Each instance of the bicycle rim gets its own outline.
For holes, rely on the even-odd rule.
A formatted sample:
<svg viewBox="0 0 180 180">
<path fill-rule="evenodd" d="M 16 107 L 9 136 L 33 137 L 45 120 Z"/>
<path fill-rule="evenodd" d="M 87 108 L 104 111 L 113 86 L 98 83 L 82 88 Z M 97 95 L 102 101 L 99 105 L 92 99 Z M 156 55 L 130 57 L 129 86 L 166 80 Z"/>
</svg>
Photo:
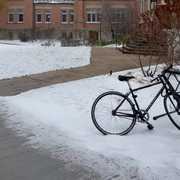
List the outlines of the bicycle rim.
<svg viewBox="0 0 180 180">
<path fill-rule="evenodd" d="M 176 128 L 180 129 L 180 109 L 178 108 L 178 104 L 176 100 L 174 98 L 172 94 L 168 94 L 164 99 L 164 104 L 165 110 L 168 116 L 171 121 L 176 127 Z"/>
<path fill-rule="evenodd" d="M 134 110 L 133 105 L 129 98 L 128 98 L 124 95 L 118 92 L 111 91 L 103 94 L 98 97 L 93 104 L 91 114 L 93 122 L 97 129 L 102 133 L 106 135 L 106 134 L 119 135 L 124 135 L 131 131 L 131 130 L 134 126 L 136 122 L 136 120 L 134 116 Z M 121 103 L 123 104 L 117 109 L 118 117 L 117 115 L 113 116 L 112 111 L 116 109 L 119 105 Z"/>
</svg>

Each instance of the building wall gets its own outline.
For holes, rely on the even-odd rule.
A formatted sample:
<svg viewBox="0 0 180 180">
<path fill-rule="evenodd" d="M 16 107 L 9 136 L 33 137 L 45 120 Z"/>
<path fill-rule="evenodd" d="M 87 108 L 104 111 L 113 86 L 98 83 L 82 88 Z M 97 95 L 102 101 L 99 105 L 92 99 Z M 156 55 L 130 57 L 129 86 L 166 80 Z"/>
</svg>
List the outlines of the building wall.
<svg viewBox="0 0 180 180">
<path fill-rule="evenodd" d="M 73 32 L 76 38 L 80 37 L 82 33 L 88 34 L 88 31 L 94 30 L 99 34 L 104 28 L 101 22 L 87 22 L 87 9 L 103 9 L 104 5 L 114 8 L 121 8 L 130 9 L 132 14 L 133 20 L 133 25 L 135 24 L 138 18 L 139 11 L 139 5 L 138 0 L 81 0 L 77 0 L 67 3 L 35 3 L 35 9 L 34 18 L 33 17 L 33 9 L 32 0 L 8 0 L 7 7 L 2 10 L 0 16 L 0 29 L 17 30 L 21 30 L 27 29 L 31 30 L 35 27 L 36 31 L 47 30 L 55 30 L 56 34 L 61 33 Z M 23 9 L 24 15 L 24 19 L 23 23 L 8 23 L 8 12 L 12 9 Z M 69 23 L 63 23 L 62 21 L 61 12 L 64 10 L 70 10 L 68 11 L 74 10 L 74 22 Z M 51 22 L 45 22 L 44 20 L 41 22 L 37 22 L 37 14 L 39 13 L 46 14 L 47 12 L 51 12 Z M 84 34 L 83 37 L 84 39 Z"/>
<path fill-rule="evenodd" d="M 48 23 L 43 21 L 42 23 L 40 22 L 39 24 L 36 20 L 36 28 L 40 28 L 44 29 L 51 28 L 60 29 L 64 30 L 65 29 L 69 29 L 74 27 L 74 23 L 66 22 L 68 23 L 63 23 L 61 19 L 61 14 L 62 10 L 74 10 L 74 6 L 73 5 L 63 4 L 37 4 L 35 7 L 35 11 L 37 15 L 38 12 L 42 12 L 44 15 L 47 11 L 51 12 L 51 22 Z"/>
<path fill-rule="evenodd" d="M 91 8 L 98 8 L 103 9 L 105 5 L 106 6 L 109 8 L 117 8 L 122 9 L 120 8 L 124 9 L 122 8 L 130 9 L 132 13 L 132 17 L 135 17 L 133 18 L 136 22 L 137 21 L 138 15 L 138 6 L 137 1 L 133 0 L 112 0 L 110 1 L 106 0 L 102 1 L 102 0 L 97 1 L 93 0 L 85 0 L 84 3 L 84 7 L 83 11 L 86 12 L 86 9 Z M 90 29 L 94 29 L 98 28 L 98 25 L 95 23 L 87 23 L 86 21 L 86 17 L 84 17 L 84 28 Z"/>
<path fill-rule="evenodd" d="M 100 1 L 92 0 L 85 0 L 84 3 L 83 7 L 84 17 L 84 24 L 83 28 L 87 33 L 89 30 L 89 36 L 93 35 L 93 31 L 97 32 L 97 38 L 103 40 L 112 40 L 113 37 L 112 30 L 116 31 L 118 29 L 117 31 L 121 28 L 121 23 L 122 23 L 122 26 L 130 26 L 128 27 L 132 29 L 135 25 L 138 20 L 138 1 L 134 0 L 110 0 L 112 1 L 104 0 L 98 0 Z M 121 11 L 122 9 L 126 9 L 130 11 L 131 15 L 130 19 L 125 19 L 123 22 L 119 22 L 119 24 L 115 25 L 114 23 L 113 25 L 112 19 L 113 9 L 118 9 Z M 99 23 L 97 23 L 87 22 L 87 9 L 96 9 L 96 8 L 101 10 L 102 16 L 101 14 L 102 17 Z M 130 29 L 128 30 L 126 29 L 127 32 L 131 30 Z M 96 36 L 95 32 L 94 35 L 95 36 Z M 116 32 L 114 33 L 116 34 L 117 32 Z"/>
<path fill-rule="evenodd" d="M 8 1 L 5 8 L 4 7 L 0 13 L 1 13 L 0 24 L 0 28 L 5 29 L 31 29 L 32 27 L 32 12 L 33 8 L 32 5 L 32 1 L 30 0 L 8 0 Z M 12 11 L 10 10 L 15 10 L 18 9 L 22 9 L 22 11 L 24 14 L 24 22 L 22 23 L 17 23 L 19 22 L 13 23 L 8 22 L 8 12 Z"/>
</svg>

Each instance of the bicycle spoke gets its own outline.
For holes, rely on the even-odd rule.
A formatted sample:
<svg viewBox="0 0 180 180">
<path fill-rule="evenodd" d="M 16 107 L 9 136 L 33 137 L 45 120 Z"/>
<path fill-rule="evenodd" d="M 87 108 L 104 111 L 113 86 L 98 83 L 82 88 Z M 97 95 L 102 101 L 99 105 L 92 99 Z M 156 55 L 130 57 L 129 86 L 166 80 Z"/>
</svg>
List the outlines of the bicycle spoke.
<svg viewBox="0 0 180 180">
<path fill-rule="evenodd" d="M 175 110 L 170 112 L 168 113 L 170 114 L 177 113 L 177 111 Z"/>
<path fill-rule="evenodd" d="M 93 121 L 98 130 L 99 130 L 104 134 L 116 134 L 123 135 L 127 133 L 132 129 L 135 124 L 136 120 L 134 116 L 133 117 L 134 110 L 133 112 L 133 107 L 129 101 L 131 101 L 129 99 L 125 98 L 125 96 L 117 92 L 108 92 L 99 96 L 95 101 L 93 105 L 91 113 Z M 116 109 L 118 109 L 117 113 Z"/>
<path fill-rule="evenodd" d="M 116 116 L 120 117 L 129 118 L 127 117 L 131 118 L 135 117 L 134 114 L 129 114 L 121 112 L 116 112 Z"/>
</svg>

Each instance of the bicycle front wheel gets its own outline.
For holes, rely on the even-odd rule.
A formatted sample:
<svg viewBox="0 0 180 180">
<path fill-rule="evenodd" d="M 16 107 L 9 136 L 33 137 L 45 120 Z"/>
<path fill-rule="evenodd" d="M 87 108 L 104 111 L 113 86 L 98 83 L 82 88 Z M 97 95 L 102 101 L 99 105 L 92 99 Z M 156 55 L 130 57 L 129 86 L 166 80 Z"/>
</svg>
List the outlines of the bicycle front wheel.
<svg viewBox="0 0 180 180">
<path fill-rule="evenodd" d="M 94 124 L 97 129 L 103 134 L 105 135 L 109 134 L 114 135 L 124 135 L 130 132 L 134 126 L 136 122 L 135 113 L 133 104 L 130 99 L 126 96 L 118 92 L 112 91 L 104 93 L 103 94 L 97 97 L 92 106 L 91 112 L 91 116 Z"/>
<path fill-rule="evenodd" d="M 164 104 L 165 110 L 168 116 L 171 121 L 175 126 L 176 128 L 180 130 L 180 102 L 179 104 L 180 100 L 178 99 L 180 96 L 180 94 L 175 93 L 177 94 L 175 95 L 173 94 L 167 94 L 164 99 Z M 175 97 L 176 96 L 176 99 Z"/>
</svg>

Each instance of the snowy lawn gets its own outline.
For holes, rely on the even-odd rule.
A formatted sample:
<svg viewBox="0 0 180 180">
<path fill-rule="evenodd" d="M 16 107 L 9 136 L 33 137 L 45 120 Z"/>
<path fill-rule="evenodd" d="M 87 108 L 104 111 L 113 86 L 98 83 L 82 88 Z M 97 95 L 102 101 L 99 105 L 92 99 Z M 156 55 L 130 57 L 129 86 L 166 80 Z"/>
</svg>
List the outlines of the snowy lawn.
<svg viewBox="0 0 180 180">
<path fill-rule="evenodd" d="M 86 47 L 82 46 L 78 47 L 61 47 L 60 42 L 55 42 L 50 46 L 43 46 L 44 42 L 30 42 L 24 43 L 17 41 L 0 41 L 0 56 L 1 54 L 0 63 L 0 79 L 4 79 L 9 78 L 22 76 L 31 74 L 35 74 L 49 71 L 53 70 L 64 69 L 88 65 L 90 63 L 91 49 L 90 47 Z"/>
<path fill-rule="evenodd" d="M 75 163 L 83 164 L 89 168 L 98 171 L 103 179 L 123 179 L 127 180 L 132 179 L 153 180 L 151 179 L 172 180 L 180 180 L 180 132 L 172 124 L 166 116 L 154 122 L 151 117 L 150 121 L 155 127 L 153 131 L 149 131 L 145 124 L 137 124 L 131 132 L 131 133 L 125 136 L 104 136 L 98 132 L 92 122 L 90 115 L 91 106 L 95 98 L 104 91 L 113 90 L 124 92 L 128 90 L 126 83 L 117 81 L 117 75 L 120 73 L 116 73 L 111 76 L 106 75 L 57 85 L 30 91 L 17 96 L 1 98 L 2 106 L 2 114 L 7 114 L 8 121 L 7 125 L 12 128 L 17 130 L 20 135 L 24 135 L 29 137 L 30 144 L 35 147 L 41 147 L 49 149 L 58 159 L 63 150 L 65 153 L 70 148 L 72 153 L 74 149 L 77 154 L 67 154 L 64 159 L 70 159 L 74 157 Z M 160 86 L 151 88 L 140 93 L 138 99 L 141 103 L 143 109 L 158 90 Z M 161 100 L 154 105 L 150 115 L 157 115 L 165 111 Z M 143 85 L 133 80 L 132 83 L 133 87 Z M 60 146 L 62 145 L 70 147 L 64 150 Z M 128 72 L 120 72 L 123 74 Z"/>
<path fill-rule="evenodd" d="M 123 47 L 122 44 L 111 44 L 103 46 L 105 48 L 122 48 Z"/>
</svg>

